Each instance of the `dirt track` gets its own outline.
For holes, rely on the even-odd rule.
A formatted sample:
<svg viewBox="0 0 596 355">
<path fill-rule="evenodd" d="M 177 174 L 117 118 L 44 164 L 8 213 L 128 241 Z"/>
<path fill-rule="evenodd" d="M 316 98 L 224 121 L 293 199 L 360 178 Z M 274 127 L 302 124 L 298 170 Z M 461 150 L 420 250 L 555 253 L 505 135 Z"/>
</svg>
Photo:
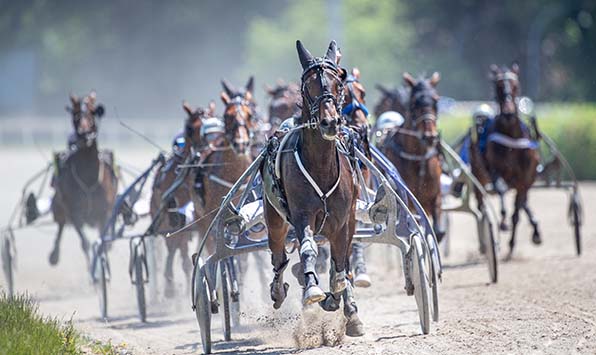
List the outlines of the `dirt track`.
<svg viewBox="0 0 596 355">
<path fill-rule="evenodd" d="M 446 267 L 440 291 L 441 321 L 433 324 L 430 335 L 420 336 L 414 297 L 407 297 L 403 290 L 403 278 L 397 268 L 397 250 L 372 246 L 367 252 L 374 284 L 372 288 L 356 290 L 360 313 L 368 333 L 362 338 L 341 337 L 341 313 L 329 314 L 316 310 L 303 314 L 299 302 L 299 288 L 287 271 L 287 279 L 291 281 L 290 294 L 281 310 L 275 312 L 266 298 L 267 287 L 260 284 L 253 257 L 242 299 L 242 328 L 234 333 L 232 342 L 222 342 L 221 321 L 217 315 L 213 321 L 214 352 L 219 353 L 251 353 L 281 354 L 302 351 L 309 354 L 345 353 L 349 354 L 424 353 L 460 354 L 465 353 L 596 353 L 596 222 L 590 218 L 596 209 L 596 183 L 583 183 L 581 189 L 584 205 L 584 254 L 579 259 L 575 255 L 571 229 L 566 218 L 568 197 L 561 191 L 533 191 L 529 198 L 539 220 L 544 242 L 542 246 L 536 247 L 530 243 L 530 227 L 524 215 L 521 221 L 516 255 L 512 261 L 500 264 L 498 285 L 488 285 L 488 269 L 479 257 L 474 223 L 469 216 L 452 215 L 451 256 L 444 260 Z M 85 268 L 85 263 L 75 233 L 68 229 L 63 240 L 62 259 L 58 267 L 50 267 L 47 260 L 53 242 L 54 226 L 17 233 L 18 267 L 16 275 L 16 289 L 30 292 L 39 302 L 43 312 L 75 321 L 78 328 L 91 337 L 118 344 L 123 343 L 133 354 L 185 354 L 201 352 L 200 337 L 181 273 L 177 275 L 180 297 L 173 301 L 158 299 L 149 306 L 147 324 L 140 323 L 136 315 L 136 298 L 128 277 L 128 245 L 124 242 L 115 244 L 110 254 L 112 277 L 109 292 L 109 321 L 99 320 L 98 300 Z M 35 150 L 17 152 L 5 149 L 0 152 L 0 161 L 16 169 L 2 174 L 0 186 L 3 198 L 0 219 L 6 221 L 23 181 L 45 163 Z M 149 163 L 152 155 L 147 153 L 124 154 L 120 152 L 115 156 L 140 168 Z M 509 234 L 503 234 L 501 252 L 506 250 Z M 265 254 L 267 279 L 270 279 L 268 258 Z M 90 239 L 96 238 L 97 233 L 88 231 Z M 0 287 L 6 282 L 0 276 Z"/>
</svg>

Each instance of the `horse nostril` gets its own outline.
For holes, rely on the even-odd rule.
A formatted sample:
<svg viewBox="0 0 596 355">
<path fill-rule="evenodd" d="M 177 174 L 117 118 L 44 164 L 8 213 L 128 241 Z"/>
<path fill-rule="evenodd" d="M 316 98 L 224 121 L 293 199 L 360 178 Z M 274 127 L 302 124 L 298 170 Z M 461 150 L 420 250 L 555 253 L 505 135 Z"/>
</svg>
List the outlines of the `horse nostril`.
<svg viewBox="0 0 596 355">
<path fill-rule="evenodd" d="M 320 123 L 321 127 L 326 128 L 330 125 L 329 121 L 327 120 L 322 120 Z"/>
</svg>

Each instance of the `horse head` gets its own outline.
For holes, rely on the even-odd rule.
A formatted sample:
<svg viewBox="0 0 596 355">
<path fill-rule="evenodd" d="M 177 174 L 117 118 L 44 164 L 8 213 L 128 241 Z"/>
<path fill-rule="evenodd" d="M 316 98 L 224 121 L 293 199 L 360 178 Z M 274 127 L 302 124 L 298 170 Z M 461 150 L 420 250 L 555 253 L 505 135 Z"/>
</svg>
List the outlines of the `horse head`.
<svg viewBox="0 0 596 355">
<path fill-rule="evenodd" d="M 511 122 L 515 121 L 517 117 L 517 112 L 516 97 L 520 94 L 519 71 L 519 66 L 517 63 L 513 63 L 509 69 L 507 66 L 499 67 L 493 63 L 490 68 L 490 77 L 494 83 L 497 103 L 500 109 L 500 116 L 504 117 L 506 121 Z"/>
<path fill-rule="evenodd" d="M 286 119 L 298 114 L 300 111 L 298 104 L 300 97 L 300 89 L 298 85 L 292 82 L 287 84 L 279 82 L 275 87 L 265 87 L 266 91 L 271 98 L 271 101 L 269 105 L 269 123 L 276 128 Z"/>
<path fill-rule="evenodd" d="M 415 79 L 408 73 L 404 73 L 403 77 L 405 82 L 410 88 L 409 110 L 406 123 L 412 129 L 422 133 L 422 137 L 427 144 L 435 145 L 438 141 L 437 119 L 438 117 L 438 102 L 440 97 L 436 89 L 437 84 L 440 80 L 440 74 L 436 72 L 429 78 L 422 77 Z"/>
<path fill-rule="evenodd" d="M 215 111 L 215 102 L 211 101 L 207 108 L 198 107 L 194 110 L 187 102 L 183 102 L 183 110 L 187 113 L 187 117 L 185 120 L 184 130 L 185 142 L 185 149 L 193 148 L 197 150 L 205 144 L 205 143 L 202 131 L 203 124 L 203 120 L 210 117 L 214 117 Z"/>
<path fill-rule="evenodd" d="M 253 94 L 254 84 L 254 78 L 250 77 L 244 89 L 239 90 L 235 88 L 224 79 L 222 83 L 224 91 L 221 92 L 221 99 L 225 106 L 224 117 L 225 135 L 235 151 L 243 154 L 247 153 L 250 146 L 253 133 L 257 127 L 256 116 L 256 105 Z"/>
<path fill-rule="evenodd" d="M 296 41 L 296 45 L 299 58 L 303 71 L 301 81 L 301 91 L 303 106 L 301 123 L 313 129 L 318 127 L 324 140 L 334 140 L 339 130 L 340 118 L 340 114 L 342 110 L 344 97 L 344 87 L 343 82 L 346 77 L 346 73 L 337 65 L 338 57 L 337 45 L 335 41 L 331 42 L 324 57 L 313 57 L 311 53 L 304 47 L 300 41 Z"/>
<path fill-rule="evenodd" d="M 82 99 L 72 94 L 70 96 L 71 106 L 66 106 L 66 111 L 71 113 L 73 126 L 78 139 L 84 139 L 88 142 L 94 141 L 96 137 L 98 129 L 97 120 L 101 118 L 104 113 L 104 106 L 96 103 L 96 95 L 95 91 L 92 91 Z"/>
</svg>

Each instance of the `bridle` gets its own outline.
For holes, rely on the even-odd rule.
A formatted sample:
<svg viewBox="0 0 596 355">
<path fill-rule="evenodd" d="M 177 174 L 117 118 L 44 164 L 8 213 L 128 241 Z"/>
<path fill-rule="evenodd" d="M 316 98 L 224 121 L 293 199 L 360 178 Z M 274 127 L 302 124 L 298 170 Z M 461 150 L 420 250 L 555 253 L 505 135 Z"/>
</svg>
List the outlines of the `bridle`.
<svg viewBox="0 0 596 355">
<path fill-rule="evenodd" d="M 344 86 L 340 77 L 337 65 L 331 60 L 324 58 L 315 58 L 309 66 L 303 71 L 301 79 L 301 92 L 309 108 L 309 120 L 303 123 L 305 127 L 313 129 L 317 128 L 320 122 L 316 115 L 320 110 L 321 104 L 330 101 L 334 104 L 337 112 L 341 112 L 344 101 Z M 306 83 L 313 73 L 316 73 L 321 89 L 321 93 L 313 98 L 306 88 Z M 330 86 L 325 74 L 330 74 L 337 83 L 339 91 L 337 96 L 331 91 Z M 334 118 L 339 122 L 339 116 Z"/>
<path fill-rule="evenodd" d="M 499 92 L 498 86 L 496 92 L 496 98 L 498 102 L 501 109 L 504 103 L 511 102 L 516 106 L 515 99 L 513 95 L 513 91 L 511 81 L 519 82 L 518 75 L 510 71 L 505 71 L 507 72 L 497 74 L 494 79 L 495 83 L 503 82 L 503 89 L 501 95 Z"/>
<path fill-rule="evenodd" d="M 235 111 L 235 115 L 224 114 L 224 122 L 228 120 L 232 120 L 232 125 L 228 127 L 227 124 L 225 130 L 225 136 L 227 140 L 231 145 L 233 150 L 237 153 L 245 153 L 250 146 L 254 133 L 250 125 L 247 124 L 252 118 L 255 111 L 253 102 L 245 99 L 240 94 L 231 98 L 230 102 L 226 106 L 226 113 L 229 108 L 233 106 Z M 248 140 L 244 141 L 236 141 L 235 137 L 235 133 L 243 127 L 246 129 L 248 136 Z M 248 107 L 251 113 L 247 115 L 243 108 Z"/>
</svg>

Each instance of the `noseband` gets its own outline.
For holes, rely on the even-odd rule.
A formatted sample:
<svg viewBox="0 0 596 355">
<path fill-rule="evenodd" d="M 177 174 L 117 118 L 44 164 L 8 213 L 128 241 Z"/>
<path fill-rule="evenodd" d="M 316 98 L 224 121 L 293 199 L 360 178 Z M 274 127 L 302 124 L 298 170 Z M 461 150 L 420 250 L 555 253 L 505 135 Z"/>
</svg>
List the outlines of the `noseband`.
<svg viewBox="0 0 596 355">
<path fill-rule="evenodd" d="M 309 107 L 309 121 L 304 123 L 305 127 L 315 129 L 319 124 L 317 117 L 321 104 L 328 101 L 332 101 L 336 109 L 336 112 L 342 112 L 344 97 L 344 86 L 340 78 L 337 66 L 334 62 L 325 58 L 315 58 L 311 64 L 304 70 L 301 79 L 302 83 L 301 87 L 301 91 Z M 314 71 L 317 75 L 321 89 L 321 93 L 313 98 L 306 88 L 307 79 L 311 76 Z M 337 96 L 333 94 L 327 79 L 324 74 L 329 73 L 337 82 L 339 88 L 339 92 Z"/>
</svg>

